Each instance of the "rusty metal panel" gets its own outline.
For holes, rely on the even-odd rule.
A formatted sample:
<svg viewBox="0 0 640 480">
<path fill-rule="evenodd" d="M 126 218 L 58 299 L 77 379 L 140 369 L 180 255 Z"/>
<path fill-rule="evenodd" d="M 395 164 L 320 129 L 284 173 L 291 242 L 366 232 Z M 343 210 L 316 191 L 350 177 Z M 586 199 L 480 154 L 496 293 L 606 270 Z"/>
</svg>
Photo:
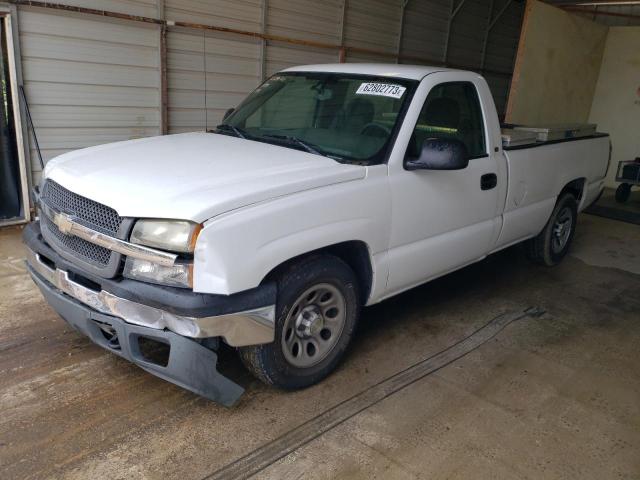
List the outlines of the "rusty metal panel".
<svg viewBox="0 0 640 480">
<path fill-rule="evenodd" d="M 89 8 L 99 10 L 111 11 L 136 16 L 157 17 L 158 9 L 158 0 L 65 0 L 61 0 L 57 3 L 76 7 Z"/>
<path fill-rule="evenodd" d="M 165 18 L 169 20 L 211 25 L 248 30 L 258 32 L 261 24 L 261 0 L 245 0 L 241 1 L 231 0 L 165 0 Z"/>
</svg>

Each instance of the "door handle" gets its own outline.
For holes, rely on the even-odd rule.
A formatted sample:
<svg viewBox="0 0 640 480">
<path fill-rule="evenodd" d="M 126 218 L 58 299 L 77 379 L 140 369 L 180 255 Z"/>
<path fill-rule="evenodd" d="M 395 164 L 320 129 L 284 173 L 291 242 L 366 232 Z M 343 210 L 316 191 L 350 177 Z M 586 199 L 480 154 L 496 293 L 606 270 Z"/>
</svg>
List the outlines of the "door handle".
<svg viewBox="0 0 640 480">
<path fill-rule="evenodd" d="M 489 190 L 494 188 L 497 184 L 497 175 L 494 173 L 488 173 L 490 174 L 485 174 L 481 176 L 481 180 L 480 182 L 481 186 L 481 190 Z"/>
</svg>

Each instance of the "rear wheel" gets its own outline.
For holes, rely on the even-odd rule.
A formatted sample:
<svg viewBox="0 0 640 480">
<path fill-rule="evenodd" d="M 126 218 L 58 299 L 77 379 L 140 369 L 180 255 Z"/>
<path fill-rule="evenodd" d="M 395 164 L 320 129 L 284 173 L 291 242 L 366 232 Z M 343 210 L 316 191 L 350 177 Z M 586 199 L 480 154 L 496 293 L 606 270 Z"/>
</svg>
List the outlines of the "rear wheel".
<svg viewBox="0 0 640 480">
<path fill-rule="evenodd" d="M 627 201 L 629 199 L 631 191 L 631 185 L 626 183 L 621 183 L 617 188 L 615 194 L 615 198 L 618 203 L 623 203 Z"/>
<path fill-rule="evenodd" d="M 539 235 L 527 241 L 525 247 L 529 258 L 534 262 L 549 266 L 556 266 L 564 257 L 568 251 L 574 235 L 577 218 L 577 203 L 575 198 L 571 193 L 566 193 L 561 195 L 556 204 L 549 220 L 542 231 Z"/>
<path fill-rule="evenodd" d="M 239 348 L 241 358 L 246 367 L 260 380 L 284 389 L 295 389 L 307 387 L 320 381 L 334 370 L 342 358 L 353 335 L 359 313 L 358 288 L 355 275 L 349 266 L 337 257 L 330 255 L 319 255 L 298 262 L 284 271 L 278 279 L 278 295 L 276 309 L 276 329 L 274 343 Z"/>
</svg>

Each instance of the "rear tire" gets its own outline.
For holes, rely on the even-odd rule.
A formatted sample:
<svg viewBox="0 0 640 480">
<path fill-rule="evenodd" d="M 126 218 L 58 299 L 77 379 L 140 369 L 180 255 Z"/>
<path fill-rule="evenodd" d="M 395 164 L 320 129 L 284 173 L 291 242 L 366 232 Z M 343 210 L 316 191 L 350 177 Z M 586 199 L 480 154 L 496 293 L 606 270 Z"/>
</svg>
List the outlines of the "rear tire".
<svg viewBox="0 0 640 480">
<path fill-rule="evenodd" d="M 564 193 L 559 198 L 555 206 L 550 218 L 542 231 L 539 235 L 529 240 L 525 244 L 526 252 L 530 260 L 536 263 L 548 266 L 555 266 L 562 260 L 569 250 L 575 232 L 577 217 L 577 204 L 576 199 L 571 193 Z"/>
<path fill-rule="evenodd" d="M 621 183 L 617 188 L 615 194 L 615 200 L 619 203 L 625 203 L 629 199 L 631 191 L 631 185 L 626 183 Z"/>
<path fill-rule="evenodd" d="M 297 262 L 282 272 L 278 279 L 278 293 L 276 306 L 275 341 L 267 344 L 239 348 L 240 357 L 246 367 L 259 379 L 266 383 L 287 390 L 304 388 L 319 382 L 331 373 L 343 358 L 354 332 L 359 314 L 359 293 L 355 274 L 347 264 L 333 255 L 318 255 Z"/>
</svg>

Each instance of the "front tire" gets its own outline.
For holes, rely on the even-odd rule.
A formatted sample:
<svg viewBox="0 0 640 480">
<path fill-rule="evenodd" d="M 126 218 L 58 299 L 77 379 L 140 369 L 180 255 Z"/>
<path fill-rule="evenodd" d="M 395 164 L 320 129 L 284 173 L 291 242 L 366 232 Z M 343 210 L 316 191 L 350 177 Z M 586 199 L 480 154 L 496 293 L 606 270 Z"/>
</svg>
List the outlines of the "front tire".
<svg viewBox="0 0 640 480">
<path fill-rule="evenodd" d="M 297 262 L 282 272 L 278 279 L 278 294 L 276 308 L 275 340 L 269 344 L 244 347 L 239 349 L 240 357 L 247 368 L 259 379 L 266 383 L 288 390 L 304 388 L 319 382 L 333 371 L 342 359 L 353 335 L 359 315 L 359 295 L 356 277 L 350 267 L 340 259 L 331 255 L 318 255 Z"/>
<path fill-rule="evenodd" d="M 525 245 L 527 255 L 533 262 L 548 266 L 554 266 L 560 263 L 569 250 L 575 231 L 577 219 L 577 204 L 576 199 L 571 193 L 565 193 L 560 196 L 555 206 L 550 218 L 542 231 L 539 235 L 527 241 Z"/>
</svg>

